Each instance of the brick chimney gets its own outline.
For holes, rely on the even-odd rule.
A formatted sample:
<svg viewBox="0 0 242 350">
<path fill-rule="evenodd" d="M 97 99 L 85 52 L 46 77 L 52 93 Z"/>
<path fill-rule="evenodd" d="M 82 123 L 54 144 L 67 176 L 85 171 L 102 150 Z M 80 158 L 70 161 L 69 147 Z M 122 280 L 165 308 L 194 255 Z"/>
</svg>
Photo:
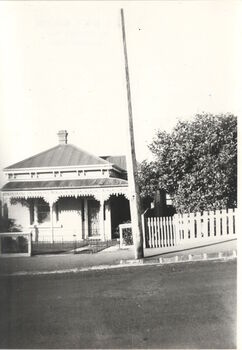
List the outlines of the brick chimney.
<svg viewBox="0 0 242 350">
<path fill-rule="evenodd" d="M 67 138 L 68 134 L 66 130 L 60 130 L 57 135 L 58 135 L 59 143 L 60 144 L 67 144 Z"/>
</svg>

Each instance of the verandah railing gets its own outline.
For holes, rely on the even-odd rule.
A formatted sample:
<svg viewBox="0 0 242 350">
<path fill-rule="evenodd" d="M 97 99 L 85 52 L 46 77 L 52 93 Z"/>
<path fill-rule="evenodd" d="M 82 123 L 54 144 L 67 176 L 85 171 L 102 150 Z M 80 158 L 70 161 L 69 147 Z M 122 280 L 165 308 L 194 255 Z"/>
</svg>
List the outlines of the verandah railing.
<svg viewBox="0 0 242 350">
<path fill-rule="evenodd" d="M 221 241 L 236 238 L 237 221 L 237 209 L 226 209 L 228 210 L 205 211 L 201 214 L 200 212 L 187 214 L 176 214 L 172 217 L 149 217 L 144 219 L 144 247 L 149 248 L 164 247 L 174 247 L 183 244 L 204 243 L 214 241 Z"/>
</svg>

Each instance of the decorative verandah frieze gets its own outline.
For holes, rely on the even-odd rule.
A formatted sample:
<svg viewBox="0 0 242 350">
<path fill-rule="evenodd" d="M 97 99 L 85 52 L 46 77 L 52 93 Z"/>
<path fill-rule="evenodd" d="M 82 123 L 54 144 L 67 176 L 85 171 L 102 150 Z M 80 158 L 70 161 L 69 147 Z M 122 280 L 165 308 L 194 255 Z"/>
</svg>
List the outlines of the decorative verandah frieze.
<svg viewBox="0 0 242 350">
<path fill-rule="evenodd" d="M 66 189 L 44 190 L 36 190 L 28 191 L 30 190 L 14 191 L 6 191 L 2 192 L 3 199 L 6 201 L 10 200 L 12 198 L 26 199 L 31 198 L 42 198 L 48 203 L 52 204 L 58 201 L 59 198 L 68 197 L 80 197 L 93 196 L 96 200 L 100 201 L 104 201 L 108 200 L 111 195 L 119 196 L 117 195 L 124 195 L 129 201 L 129 194 L 128 187 L 115 187 L 111 188 L 107 188 L 73 189 Z"/>
</svg>

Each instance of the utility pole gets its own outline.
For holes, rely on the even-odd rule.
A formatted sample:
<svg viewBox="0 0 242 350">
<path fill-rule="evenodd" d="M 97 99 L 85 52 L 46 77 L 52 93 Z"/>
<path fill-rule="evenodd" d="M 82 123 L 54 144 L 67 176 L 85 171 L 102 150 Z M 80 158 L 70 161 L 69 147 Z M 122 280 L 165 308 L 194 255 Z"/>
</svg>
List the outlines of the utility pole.
<svg viewBox="0 0 242 350">
<path fill-rule="evenodd" d="M 128 179 L 130 194 L 130 210 L 131 214 L 132 230 L 134 245 L 134 249 L 135 259 L 140 259 L 144 257 L 143 243 L 142 226 L 140 204 L 140 198 L 138 185 L 136 156 L 135 151 L 133 120 L 132 112 L 131 95 L 129 74 L 128 63 L 126 40 L 125 28 L 124 15 L 123 9 L 121 9 L 121 13 L 122 31 L 124 52 L 125 64 L 126 81 L 127 95 L 128 104 L 129 124 L 129 139 L 128 144 L 129 144 L 127 160 Z"/>
</svg>

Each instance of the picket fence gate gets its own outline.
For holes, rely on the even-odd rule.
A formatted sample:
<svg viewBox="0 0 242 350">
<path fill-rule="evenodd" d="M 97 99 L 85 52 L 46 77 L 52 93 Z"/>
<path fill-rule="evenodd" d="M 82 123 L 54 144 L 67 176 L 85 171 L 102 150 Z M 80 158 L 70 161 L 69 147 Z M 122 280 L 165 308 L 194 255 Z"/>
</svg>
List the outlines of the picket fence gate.
<svg viewBox="0 0 242 350">
<path fill-rule="evenodd" d="M 176 214 L 172 217 L 153 217 L 143 218 L 144 244 L 144 248 L 172 247 L 184 244 L 203 243 L 215 241 L 223 241 L 235 238 L 237 238 L 236 234 L 237 222 L 237 209 L 226 209 L 224 210 L 208 211 L 185 214 Z"/>
</svg>

